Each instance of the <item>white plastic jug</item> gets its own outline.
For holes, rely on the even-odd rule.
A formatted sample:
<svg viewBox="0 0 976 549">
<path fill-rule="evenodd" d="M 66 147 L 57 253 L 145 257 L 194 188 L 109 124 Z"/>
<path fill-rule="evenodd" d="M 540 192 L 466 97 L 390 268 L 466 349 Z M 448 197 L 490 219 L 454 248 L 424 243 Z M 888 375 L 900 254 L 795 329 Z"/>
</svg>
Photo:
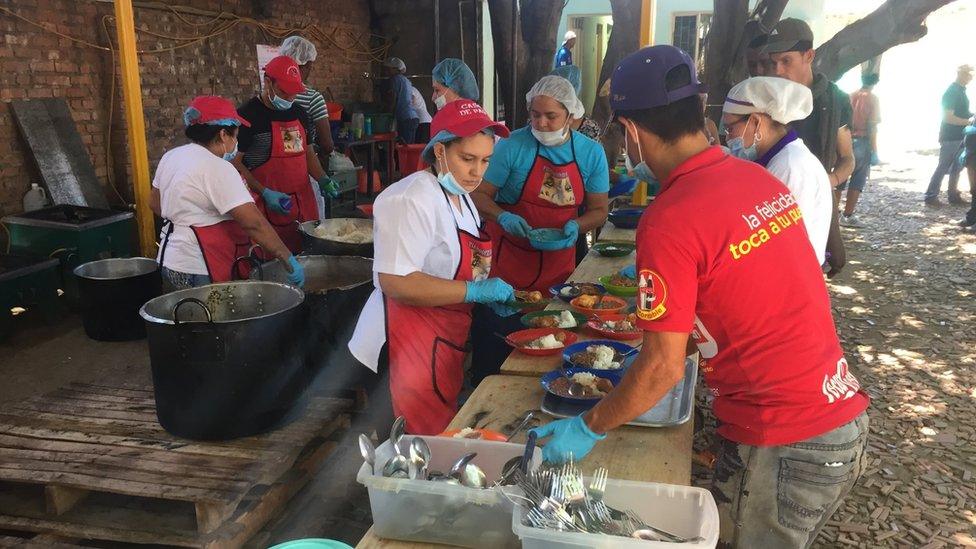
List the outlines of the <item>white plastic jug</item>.
<svg viewBox="0 0 976 549">
<path fill-rule="evenodd" d="M 31 183 L 31 189 L 23 196 L 23 207 L 25 212 L 36 210 L 46 207 L 48 204 L 48 198 L 45 189 L 41 187 L 36 183 Z"/>
</svg>

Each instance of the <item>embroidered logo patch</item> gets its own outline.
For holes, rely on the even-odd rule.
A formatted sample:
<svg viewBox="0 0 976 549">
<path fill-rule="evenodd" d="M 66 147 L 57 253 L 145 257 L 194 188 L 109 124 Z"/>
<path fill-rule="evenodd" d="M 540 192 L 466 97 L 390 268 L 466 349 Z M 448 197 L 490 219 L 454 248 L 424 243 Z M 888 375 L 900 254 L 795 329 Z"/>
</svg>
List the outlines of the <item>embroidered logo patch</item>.
<svg viewBox="0 0 976 549">
<path fill-rule="evenodd" d="M 657 273 L 649 269 L 642 269 L 638 275 L 637 312 L 638 317 L 644 320 L 656 320 L 665 314 L 667 310 L 666 307 L 667 289 L 662 277 Z"/>
</svg>

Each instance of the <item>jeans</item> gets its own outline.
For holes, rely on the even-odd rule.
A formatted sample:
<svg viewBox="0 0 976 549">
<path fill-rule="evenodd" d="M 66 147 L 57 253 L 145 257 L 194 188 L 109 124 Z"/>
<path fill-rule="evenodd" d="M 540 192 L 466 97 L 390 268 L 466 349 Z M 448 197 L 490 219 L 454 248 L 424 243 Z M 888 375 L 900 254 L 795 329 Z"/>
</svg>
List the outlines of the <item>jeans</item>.
<svg viewBox="0 0 976 549">
<path fill-rule="evenodd" d="M 164 293 L 170 293 L 179 290 L 207 285 L 211 283 L 211 278 L 207 275 L 192 274 L 175 271 L 164 267 L 161 269 L 162 281 L 162 288 Z"/>
<path fill-rule="evenodd" d="M 851 189 L 862 192 L 870 176 L 871 159 L 872 153 L 871 149 L 870 138 L 853 138 L 853 152 L 855 163 L 854 170 L 849 180 L 843 183 L 836 188 L 842 190 L 846 189 L 849 183 Z"/>
<path fill-rule="evenodd" d="M 956 141 L 941 142 L 938 165 L 931 179 L 925 194 L 925 200 L 933 200 L 938 198 L 941 190 L 942 178 L 949 173 L 948 192 L 950 196 L 958 194 L 958 181 L 962 166 L 958 163 L 958 158 L 962 145 L 962 140 Z"/>
<path fill-rule="evenodd" d="M 766 447 L 749 446 L 723 439 L 715 464 L 712 492 L 718 506 L 720 521 L 720 548 L 807 548 L 812 544 L 821 528 L 839 506 L 863 472 L 866 464 L 865 451 L 869 427 L 867 412 L 863 413 L 852 421 L 822 435 L 792 444 Z"/>
</svg>

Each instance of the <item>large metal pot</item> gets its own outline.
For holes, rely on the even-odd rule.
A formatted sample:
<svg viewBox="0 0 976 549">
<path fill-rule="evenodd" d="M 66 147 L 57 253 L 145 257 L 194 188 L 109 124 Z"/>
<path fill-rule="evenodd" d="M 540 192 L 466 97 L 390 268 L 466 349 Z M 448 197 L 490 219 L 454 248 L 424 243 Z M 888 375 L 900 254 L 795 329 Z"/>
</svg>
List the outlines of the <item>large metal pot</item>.
<svg viewBox="0 0 976 549">
<path fill-rule="evenodd" d="M 92 339 L 102 341 L 121 341 L 141 339 L 146 336 L 145 324 L 139 318 L 140 307 L 147 301 L 161 294 L 161 279 L 159 267 L 156 261 L 146 257 L 105 259 L 84 263 L 73 270 L 77 283 L 83 323 L 86 334 Z"/>
<path fill-rule="evenodd" d="M 333 219 L 307 221 L 299 225 L 303 241 L 303 254 L 312 255 L 355 256 L 372 258 L 374 253 L 373 242 L 357 244 L 319 237 L 315 234 L 315 229 L 321 226 L 326 227 L 335 226 L 346 223 L 350 223 L 372 234 L 373 223 L 372 219 L 350 218 L 335 218 Z"/>
<path fill-rule="evenodd" d="M 268 282 L 230 282 L 182 290 L 158 297 L 146 303 L 139 312 L 147 328 L 158 420 L 167 431 L 181 437 L 202 440 L 230 439 L 264 432 L 288 422 L 303 408 L 305 392 L 311 379 L 302 348 L 305 327 L 304 294 L 291 286 Z"/>
<path fill-rule="evenodd" d="M 304 266 L 306 279 L 304 288 L 308 312 L 308 318 L 304 328 L 305 346 L 310 367 L 317 373 L 328 371 L 329 376 L 324 376 L 316 388 L 328 391 L 346 389 L 352 385 L 357 375 L 368 371 L 357 363 L 348 350 L 347 346 L 362 309 L 373 289 L 372 278 L 373 260 L 361 257 L 321 256 L 298 256 L 297 260 Z M 279 259 L 262 265 L 251 272 L 251 279 L 278 282 L 287 282 L 287 271 Z"/>
</svg>

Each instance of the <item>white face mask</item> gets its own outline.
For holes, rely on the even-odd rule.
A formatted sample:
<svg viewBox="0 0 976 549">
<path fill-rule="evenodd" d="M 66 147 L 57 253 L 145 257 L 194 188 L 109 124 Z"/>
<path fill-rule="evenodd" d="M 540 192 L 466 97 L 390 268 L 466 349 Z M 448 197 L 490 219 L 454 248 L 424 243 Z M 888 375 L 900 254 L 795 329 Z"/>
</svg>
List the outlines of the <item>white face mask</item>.
<svg viewBox="0 0 976 549">
<path fill-rule="evenodd" d="M 434 98 L 433 102 L 434 102 L 436 108 L 439 110 L 441 109 L 447 104 L 446 93 L 444 93 Z"/>
<path fill-rule="evenodd" d="M 538 130 L 533 127 L 530 131 L 533 135 L 542 145 L 547 147 L 561 145 L 566 139 L 566 127 L 562 128 L 559 130 L 546 132 Z"/>
</svg>

